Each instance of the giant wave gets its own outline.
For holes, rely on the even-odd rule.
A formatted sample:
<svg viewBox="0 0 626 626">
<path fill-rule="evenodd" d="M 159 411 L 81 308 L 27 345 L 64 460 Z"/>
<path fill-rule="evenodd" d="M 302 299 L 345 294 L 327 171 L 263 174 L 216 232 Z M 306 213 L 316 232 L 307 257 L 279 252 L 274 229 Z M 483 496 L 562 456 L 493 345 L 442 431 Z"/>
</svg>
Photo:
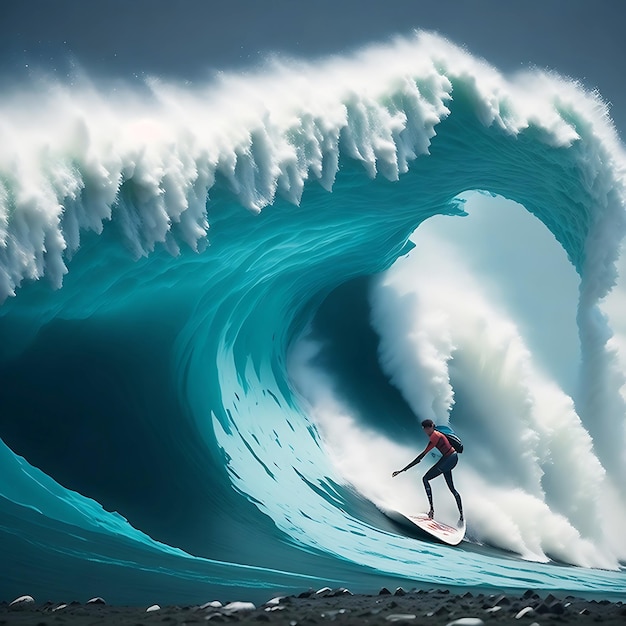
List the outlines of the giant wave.
<svg viewBox="0 0 626 626">
<path fill-rule="evenodd" d="M 0 411 L 0 539 L 6 567 L 1 594 L 107 594 L 112 601 L 193 600 L 242 588 L 253 598 L 272 590 L 334 584 L 367 591 L 383 584 L 560 589 L 624 595 L 626 501 L 621 480 L 626 470 L 622 350 L 617 266 L 624 229 L 624 153 L 603 101 L 572 81 L 536 69 L 508 77 L 437 36 L 422 34 L 313 64 L 273 61 L 247 75 L 219 75 L 203 85 L 174 85 L 151 79 L 146 89 L 79 80 L 65 85 L 42 77 L 31 86 L 11 89 L 0 105 L 0 320 L 3 390 Z M 516 219 L 548 230 L 562 269 L 540 265 L 538 273 L 571 272 L 578 290 L 566 304 L 573 332 L 564 335 L 568 358 L 541 346 L 533 320 L 544 296 L 529 288 L 516 304 L 492 289 L 500 260 L 481 266 L 475 262 L 489 244 L 482 225 L 462 243 L 446 237 L 490 201 L 499 203 L 500 230 L 515 233 Z M 471 544 L 457 551 L 408 538 L 379 511 L 387 506 L 424 507 L 418 480 L 392 481 L 389 475 L 424 446 L 417 424 L 424 416 L 451 423 L 469 444 L 456 474 L 468 513 Z M 521 219 L 503 198 L 525 208 Z M 447 513 L 443 490 L 434 496 Z"/>
</svg>

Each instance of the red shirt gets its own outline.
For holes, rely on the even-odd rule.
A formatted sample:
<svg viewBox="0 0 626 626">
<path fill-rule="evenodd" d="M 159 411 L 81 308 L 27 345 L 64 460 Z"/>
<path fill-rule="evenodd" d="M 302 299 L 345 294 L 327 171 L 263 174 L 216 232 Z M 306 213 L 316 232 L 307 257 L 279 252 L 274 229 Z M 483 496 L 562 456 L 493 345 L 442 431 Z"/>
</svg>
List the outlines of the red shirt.
<svg viewBox="0 0 626 626">
<path fill-rule="evenodd" d="M 430 442 L 426 448 L 425 453 L 426 453 L 436 446 L 441 453 L 443 457 L 447 456 L 451 454 L 455 451 L 444 434 L 434 429 L 429 438 Z"/>
</svg>

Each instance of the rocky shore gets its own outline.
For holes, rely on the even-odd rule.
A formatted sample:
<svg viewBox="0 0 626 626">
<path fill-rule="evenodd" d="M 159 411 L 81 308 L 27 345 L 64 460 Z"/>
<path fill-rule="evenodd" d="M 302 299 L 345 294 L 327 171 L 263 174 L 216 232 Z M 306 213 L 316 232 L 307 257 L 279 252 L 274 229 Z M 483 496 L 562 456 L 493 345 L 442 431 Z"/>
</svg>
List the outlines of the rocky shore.
<svg viewBox="0 0 626 626">
<path fill-rule="evenodd" d="M 11 602 L 0 603 L 0 624 L 15 625 L 53 625 L 64 626 L 112 625 L 127 626 L 165 624 L 174 626 L 179 624 L 228 623 L 243 625 L 266 623 L 278 626 L 310 626 L 332 622 L 336 625 L 382 625 L 395 624 L 445 626 L 473 626 L 505 624 L 518 624 L 522 626 L 553 624 L 583 624 L 600 623 L 606 626 L 623 626 L 626 622 L 626 604 L 604 600 L 588 600 L 571 596 L 561 597 L 552 594 L 540 595 L 531 590 L 519 595 L 505 594 L 452 593 L 446 590 L 414 591 L 381 589 L 377 595 L 352 594 L 348 589 L 309 590 L 297 595 L 275 597 L 258 606 L 246 601 L 232 602 L 212 601 L 196 606 L 150 606 L 134 607 L 109 605 L 103 598 L 94 598 L 85 603 L 52 603 L 39 604 L 30 596 L 23 596 Z"/>
</svg>

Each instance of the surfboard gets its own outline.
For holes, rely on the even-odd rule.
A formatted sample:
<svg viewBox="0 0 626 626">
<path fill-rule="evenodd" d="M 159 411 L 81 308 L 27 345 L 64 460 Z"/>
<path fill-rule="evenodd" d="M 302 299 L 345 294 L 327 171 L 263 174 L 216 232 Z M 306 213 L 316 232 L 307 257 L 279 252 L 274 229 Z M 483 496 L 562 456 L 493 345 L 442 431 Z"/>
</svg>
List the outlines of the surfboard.
<svg viewBox="0 0 626 626">
<path fill-rule="evenodd" d="M 466 526 L 464 521 L 460 527 L 450 525 L 434 519 L 429 518 L 427 514 L 421 514 L 417 515 L 405 515 L 405 517 L 423 531 L 435 538 L 449 545 L 458 545 L 463 539 L 465 535 Z"/>
<path fill-rule="evenodd" d="M 464 521 L 460 526 L 454 526 L 434 519 L 430 519 L 427 514 L 422 514 L 414 515 L 401 513 L 394 511 L 385 513 L 397 523 L 410 524 L 413 528 L 417 527 L 426 536 L 437 540 L 448 545 L 455 546 L 459 544 L 464 538 L 466 531 L 466 525 Z"/>
</svg>

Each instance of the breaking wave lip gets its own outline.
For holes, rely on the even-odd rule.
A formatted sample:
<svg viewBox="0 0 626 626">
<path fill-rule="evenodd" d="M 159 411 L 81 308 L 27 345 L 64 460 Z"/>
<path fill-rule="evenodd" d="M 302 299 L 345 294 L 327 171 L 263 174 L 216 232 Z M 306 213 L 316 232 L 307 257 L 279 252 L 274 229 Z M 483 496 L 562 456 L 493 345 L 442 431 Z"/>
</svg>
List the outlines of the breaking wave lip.
<svg viewBox="0 0 626 626">
<path fill-rule="evenodd" d="M 103 224 L 114 218 L 119 224 L 126 244 L 137 257 L 148 254 L 160 243 L 177 255 L 181 242 L 195 250 L 206 245 L 209 226 L 206 203 L 217 176 L 225 178 L 239 204 L 258 212 L 279 197 L 298 204 L 307 181 L 314 179 L 330 190 L 337 175 L 340 153 L 361 163 L 367 174 L 397 181 L 418 157 L 428 154 L 436 126 L 450 114 L 449 104 L 462 96 L 484 128 L 500 131 L 503 138 L 537 134 L 534 138 L 553 149 L 571 147 L 572 167 L 580 167 L 584 181 L 570 180 L 582 220 L 613 216 L 615 225 L 623 174 L 623 154 L 603 100 L 572 83 L 543 72 L 522 73 L 507 80 L 489 66 L 434 35 L 420 33 L 413 39 L 398 39 L 394 45 L 371 48 L 349 58 L 330 60 L 317 66 L 276 64 L 266 73 L 240 76 L 226 75 L 205 87 L 183 88 L 154 79 L 149 81 L 152 97 L 121 90 L 105 94 L 89 83 L 73 88 L 46 82 L 28 91 L 9 94 L 3 105 L 3 149 L 0 155 L 2 214 L 0 235 L 3 274 L 2 297 L 11 296 L 24 279 L 37 279 L 46 274 L 57 288 L 67 270 L 66 261 L 79 247 L 81 232 L 103 230 Z M 584 227 L 567 233 L 548 223 L 568 252 L 575 267 L 581 271 L 585 249 Z M 598 270 L 603 261 L 608 277 L 596 283 L 601 297 L 614 279 L 609 269 L 617 254 L 614 246 L 588 263 Z M 560 217 L 544 215 L 536 210 L 543 222 Z M 599 209 L 586 208 L 597 198 Z"/>
<path fill-rule="evenodd" d="M 610 331 L 598 305 L 616 282 L 615 266 L 624 229 L 624 155 L 602 100 L 571 82 L 536 70 L 508 78 L 434 34 L 420 34 L 319 64 L 277 63 L 253 76 L 224 75 L 207 86 L 182 87 L 151 80 L 149 98 L 129 91 L 103 95 L 94 84 L 71 87 L 48 83 L 25 93 L 11 93 L 0 106 L 0 292 L 4 329 L 14 328 L 4 359 L 22 354 L 49 320 L 105 318 L 125 310 L 142 313 L 150 300 L 163 305 L 169 288 L 187 316 L 168 352 L 184 414 L 218 468 L 212 477 L 242 496 L 270 519 L 280 539 L 303 553 L 317 551 L 379 575 L 465 585 L 552 586 L 551 575 L 522 563 L 507 569 L 495 558 L 446 555 L 447 569 L 441 569 L 439 548 L 423 550 L 361 515 L 327 453 L 323 433 L 291 389 L 286 356 L 327 294 L 352 278 L 387 270 L 406 250 L 408 236 L 425 220 L 435 214 L 464 215 L 460 193 L 481 189 L 519 202 L 550 229 L 580 276 L 578 316 L 583 374 L 574 418 L 593 435 L 594 453 L 581 434 L 585 454 L 606 476 L 607 486 L 624 471 L 623 441 L 613 435 L 623 427 L 622 377 L 607 343 Z M 4 504 L 28 507 L 42 514 L 51 528 L 58 522 L 75 526 L 77 535 L 96 528 L 105 539 L 77 558 L 84 561 L 112 550 L 113 534 L 167 553 L 171 548 L 154 542 L 95 503 L 63 488 L 2 447 L 2 467 L 12 467 L 15 484 L 1 483 Z M 440 344 L 436 359 L 411 365 L 439 399 L 438 418 L 451 409 L 449 381 L 432 375 L 450 360 Z M 623 591 L 623 580 L 613 573 L 559 570 L 558 585 Z M 617 569 L 624 550 L 612 528 L 605 528 L 600 560 L 581 564 Z M 393 380 L 402 369 L 383 357 L 383 368 Z M 45 276 L 59 291 L 52 293 L 33 283 Z M 441 338 L 434 329 L 416 353 Z M 386 323 L 378 327 L 383 342 L 391 340 Z M 137 262 L 130 264 L 120 252 L 120 242 Z M 405 383 L 394 381 L 412 405 Z M 152 560 L 139 552 L 137 563 Z M 257 217 L 238 211 L 241 205 Z"/>
</svg>

